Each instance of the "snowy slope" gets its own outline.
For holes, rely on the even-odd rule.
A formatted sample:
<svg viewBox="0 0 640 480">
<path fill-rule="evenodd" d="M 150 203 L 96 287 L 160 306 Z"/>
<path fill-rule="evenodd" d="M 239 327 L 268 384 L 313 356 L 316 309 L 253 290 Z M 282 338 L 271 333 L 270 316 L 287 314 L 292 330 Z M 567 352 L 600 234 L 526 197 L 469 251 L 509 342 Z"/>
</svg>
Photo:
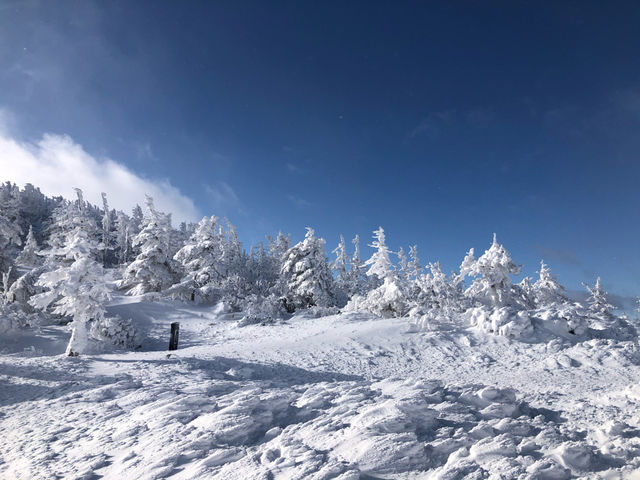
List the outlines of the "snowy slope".
<svg viewBox="0 0 640 480">
<path fill-rule="evenodd" d="M 149 333 L 142 350 L 71 358 L 61 356 L 68 333 L 63 327 L 47 327 L 37 337 L 13 335 L 0 341 L 0 478 L 230 478 L 345 478 L 639 478 L 640 460 L 640 358 L 634 342 L 604 339 L 573 343 L 563 339 L 528 345 L 466 327 L 442 324 L 427 332 L 409 332 L 407 319 L 378 319 L 367 314 L 354 313 L 315 318 L 300 316 L 272 325 L 237 326 L 239 319 L 214 308 L 190 307 L 173 303 L 150 303 L 128 298 L 111 305 L 110 311 L 133 319 Z M 180 350 L 169 355 L 167 349 L 169 322 L 181 322 Z"/>
</svg>

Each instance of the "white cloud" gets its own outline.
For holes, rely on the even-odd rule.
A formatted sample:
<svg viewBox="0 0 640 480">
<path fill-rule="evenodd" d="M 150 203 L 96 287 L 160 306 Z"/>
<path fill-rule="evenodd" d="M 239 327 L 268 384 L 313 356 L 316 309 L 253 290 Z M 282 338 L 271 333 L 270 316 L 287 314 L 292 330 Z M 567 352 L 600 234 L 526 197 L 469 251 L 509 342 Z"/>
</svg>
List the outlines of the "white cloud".
<svg viewBox="0 0 640 480">
<path fill-rule="evenodd" d="M 74 187 L 82 188 L 85 199 L 92 203 L 101 205 L 101 192 L 106 192 L 111 207 L 129 212 L 136 203 L 144 206 L 144 194 L 153 196 L 157 209 L 167 212 L 172 212 L 175 222 L 199 220 L 200 215 L 192 200 L 183 194 L 167 180 L 150 179 L 139 176 L 123 165 L 108 158 L 98 159 L 88 153 L 68 136 L 45 134 L 41 140 L 35 143 L 17 141 L 4 131 L 0 131 L 0 180 L 13 182 L 21 186 L 27 183 L 31 183 L 47 195 L 61 195 L 66 198 L 75 198 Z"/>
</svg>

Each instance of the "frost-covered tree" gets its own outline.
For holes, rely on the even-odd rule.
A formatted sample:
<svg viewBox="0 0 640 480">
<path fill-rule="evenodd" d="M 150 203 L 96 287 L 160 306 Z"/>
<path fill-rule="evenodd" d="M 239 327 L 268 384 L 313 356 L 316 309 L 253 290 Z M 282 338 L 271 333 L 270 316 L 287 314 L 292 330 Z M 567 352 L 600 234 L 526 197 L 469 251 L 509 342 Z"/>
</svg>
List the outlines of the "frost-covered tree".
<svg viewBox="0 0 640 480">
<path fill-rule="evenodd" d="M 131 219 L 132 233 L 134 235 L 138 234 L 141 230 L 143 226 L 144 222 L 144 214 L 142 209 L 140 205 L 136 204 L 134 208 L 133 206 Z M 148 199 L 147 202 L 148 204 Z"/>
<path fill-rule="evenodd" d="M 89 234 L 95 230 L 91 224 L 93 219 L 84 215 L 84 204 L 81 191 L 77 189 L 78 199 L 74 227 L 66 234 L 62 245 L 47 251 L 49 256 L 59 260 L 51 263 L 58 267 L 42 273 L 35 284 L 47 290 L 34 296 L 29 300 L 32 306 L 45 310 L 51 306 L 53 313 L 72 317 L 72 333 L 66 354 L 73 355 L 85 352 L 89 344 L 88 330 L 91 322 L 101 322 L 105 315 L 104 303 L 110 296 L 105 282 L 102 265 L 95 261 L 94 254 L 99 248 L 97 241 Z"/>
<path fill-rule="evenodd" d="M 366 289 L 365 274 L 365 266 L 360 254 L 359 235 L 356 235 L 352 240 L 354 247 L 354 252 L 350 259 L 350 263 L 348 287 L 349 298 L 357 294 L 364 294 Z"/>
<path fill-rule="evenodd" d="M 97 223 L 83 197 L 82 190 L 76 188 L 77 199 L 73 202 L 63 201 L 55 208 L 52 214 L 52 220 L 48 230 L 49 237 L 47 243 L 49 248 L 45 255 L 45 263 L 49 269 L 57 268 L 58 262 L 67 263 L 69 262 L 55 253 L 65 247 L 68 241 L 68 236 L 81 227 L 91 241 L 90 244 L 92 249 L 91 254 L 94 259 L 101 259 L 100 232 Z"/>
<path fill-rule="evenodd" d="M 133 228 L 131 218 L 125 213 L 121 211 L 116 211 L 115 230 L 115 240 L 118 264 L 124 264 L 128 262 L 131 257 L 132 249 L 131 245 L 133 233 Z"/>
<path fill-rule="evenodd" d="M 6 275 L 7 283 L 8 284 L 15 279 L 15 270 L 13 267 L 13 261 L 14 249 L 22 244 L 21 240 L 22 230 L 19 223 L 18 200 L 16 196 L 16 186 L 7 181 L 0 189 L 0 275 Z"/>
<path fill-rule="evenodd" d="M 368 276 L 377 279 L 378 283 L 382 282 L 386 278 L 394 274 L 394 268 L 389 256 L 390 251 L 385 242 L 385 235 L 383 227 L 379 227 L 379 229 L 374 231 L 373 234 L 374 239 L 370 245 L 375 251 L 371 257 L 366 261 L 364 265 L 369 267 L 366 273 Z"/>
<path fill-rule="evenodd" d="M 605 292 L 602 286 L 600 277 L 598 277 L 594 286 L 593 287 L 587 284 L 584 284 L 590 295 L 587 300 L 587 302 L 591 311 L 597 314 L 609 315 L 614 306 L 609 303 L 607 299 L 607 292 Z"/>
<path fill-rule="evenodd" d="M 406 284 L 409 279 L 408 264 L 408 260 L 403 248 L 401 246 L 399 250 L 396 254 L 398 258 L 398 269 L 397 273 L 400 280 L 402 284 Z"/>
<path fill-rule="evenodd" d="M 126 289 L 128 295 L 139 295 L 151 292 L 160 292 L 171 286 L 175 281 L 175 274 L 173 261 L 169 256 L 169 237 L 171 229 L 170 217 L 156 210 L 152 198 L 148 196 L 146 197 L 148 213 L 144 220 L 143 228 L 133 239 L 132 246 L 140 251 L 135 259 L 124 271 L 122 280 L 118 284 L 119 289 Z"/>
<path fill-rule="evenodd" d="M 387 276 L 379 286 L 371 290 L 365 295 L 356 295 L 352 297 L 345 307 L 345 311 L 368 311 L 380 317 L 386 318 L 395 317 L 402 317 L 408 313 L 410 305 L 396 277 L 392 276 Z"/>
<path fill-rule="evenodd" d="M 407 267 L 407 271 L 409 279 L 417 279 L 422 272 L 423 268 L 420 263 L 419 257 L 418 256 L 417 245 L 410 246 L 409 255 L 409 261 Z"/>
<path fill-rule="evenodd" d="M 461 312 L 465 304 L 462 297 L 462 292 L 456 284 L 454 278 L 449 279 L 443 271 L 440 262 L 429 263 L 427 267 L 429 272 L 421 275 L 417 278 L 415 284 L 417 289 L 413 303 L 412 314 L 430 314 L 436 316 L 448 316 L 455 312 Z"/>
<path fill-rule="evenodd" d="M 531 282 L 531 277 L 524 277 L 518 284 L 513 286 L 513 292 L 515 303 L 526 309 L 532 309 L 537 305 L 534 288 Z"/>
<path fill-rule="evenodd" d="M 112 214 L 109 207 L 106 193 L 102 192 L 101 194 L 103 203 L 103 213 L 101 225 L 102 227 L 102 252 L 103 256 L 102 261 L 104 266 L 106 267 L 109 259 L 109 255 L 113 248 L 113 242 L 115 234 L 112 230 L 113 223 Z"/>
<path fill-rule="evenodd" d="M 32 226 L 30 226 L 23 248 L 21 252 L 18 256 L 16 260 L 16 264 L 22 266 L 31 267 L 35 267 L 41 263 L 41 257 L 38 256 L 38 252 L 40 249 L 37 243 L 33 230 Z"/>
<path fill-rule="evenodd" d="M 333 293 L 333 280 L 326 256 L 324 247 L 325 241 L 315 236 L 315 231 L 307 226 L 307 232 L 303 241 L 291 247 L 285 255 L 285 259 L 281 271 L 285 292 L 284 297 L 286 304 L 287 310 L 291 311 L 316 306 L 324 307 L 331 306 L 336 302 Z"/>
<path fill-rule="evenodd" d="M 44 289 L 36 284 L 41 274 L 46 271 L 44 267 L 35 267 L 19 277 L 13 282 L 11 284 L 5 296 L 7 302 L 19 304 L 26 312 L 33 312 L 33 308 L 29 301 L 35 295 L 42 292 Z"/>
<path fill-rule="evenodd" d="M 497 241 L 495 233 L 491 247 L 475 261 L 472 248 L 465 258 L 460 268 L 462 274 L 470 275 L 476 277 L 471 285 L 466 291 L 466 295 L 483 303 L 487 303 L 494 306 L 510 306 L 514 301 L 514 294 L 511 282 L 510 276 L 520 273 L 520 267 L 512 260 L 508 251 L 501 245 Z"/>
<path fill-rule="evenodd" d="M 176 297 L 186 300 L 201 302 L 212 301 L 220 298 L 219 284 L 223 274 L 220 270 L 223 251 L 223 240 L 218 227 L 218 220 L 217 216 L 205 217 L 198 223 L 195 231 L 186 243 L 173 258 L 181 265 L 184 276 L 178 285 L 173 286 L 169 292 Z"/>
<path fill-rule="evenodd" d="M 408 313 L 409 303 L 402 284 L 394 269 L 389 257 L 390 251 L 385 242 L 384 228 L 380 227 L 374 232 L 374 240 L 370 246 L 376 250 L 370 259 L 364 264 L 370 266 L 366 274 L 373 279 L 375 287 L 370 289 L 365 294 L 353 296 L 345 308 L 348 311 L 366 310 L 382 317 L 400 317 Z"/>
<path fill-rule="evenodd" d="M 565 289 L 556 279 L 552 274 L 548 266 L 542 261 L 541 261 L 538 280 L 533 284 L 532 288 L 536 303 L 539 308 L 542 307 L 548 306 L 554 303 L 567 303 L 567 298 L 565 295 Z"/>
<path fill-rule="evenodd" d="M 346 249 L 346 243 L 343 235 L 340 235 L 340 240 L 337 247 L 332 252 L 336 256 L 335 260 L 331 263 L 331 268 L 335 273 L 335 289 L 337 304 L 341 306 L 346 303 L 349 295 L 350 283 L 349 273 L 347 269 L 348 257 Z"/>
</svg>

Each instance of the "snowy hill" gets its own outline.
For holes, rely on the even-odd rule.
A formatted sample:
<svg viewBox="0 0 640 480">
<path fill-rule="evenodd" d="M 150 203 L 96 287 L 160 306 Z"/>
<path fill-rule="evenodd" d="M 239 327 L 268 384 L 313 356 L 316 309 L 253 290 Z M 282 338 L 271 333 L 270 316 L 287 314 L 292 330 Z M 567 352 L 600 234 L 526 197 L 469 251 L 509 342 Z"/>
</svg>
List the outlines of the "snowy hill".
<svg viewBox="0 0 640 480">
<path fill-rule="evenodd" d="M 636 341 L 601 339 L 573 342 L 560 338 L 544 343 L 521 343 L 465 325 L 433 324 L 430 330 L 412 332 L 406 319 L 380 319 L 367 313 L 349 313 L 315 318 L 308 313 L 268 325 L 238 326 L 239 316 L 222 312 L 217 307 L 192 307 L 170 302 L 145 302 L 136 297 L 117 299 L 107 310 L 132 317 L 148 334 L 141 350 L 62 358 L 68 327 L 45 327 L 35 337 L 14 333 L 2 339 L 0 362 L 0 477 L 21 479 L 52 478 L 222 478 L 227 479 L 292 478 L 621 478 L 634 478 L 640 467 L 640 360 Z M 181 323 L 180 350 L 167 354 L 169 323 Z"/>
</svg>

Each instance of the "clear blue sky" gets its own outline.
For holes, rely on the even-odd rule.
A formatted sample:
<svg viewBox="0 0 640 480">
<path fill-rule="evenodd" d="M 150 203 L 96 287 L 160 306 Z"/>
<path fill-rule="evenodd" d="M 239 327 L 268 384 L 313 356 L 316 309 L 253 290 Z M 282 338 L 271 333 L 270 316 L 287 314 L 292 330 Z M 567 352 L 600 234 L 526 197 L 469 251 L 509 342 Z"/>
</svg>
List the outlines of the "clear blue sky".
<svg viewBox="0 0 640 480">
<path fill-rule="evenodd" d="M 566 286 L 573 289 L 601 274 L 606 288 L 623 295 L 640 294 L 639 224 L 640 182 L 640 2 L 379 2 L 243 1 L 195 2 L 67 1 L 0 1 L 0 108 L 10 112 L 21 138 L 38 138 L 45 132 L 66 134 L 96 157 L 108 156 L 146 177 L 167 178 L 195 203 L 201 214 L 228 215 L 247 245 L 281 229 L 299 240 L 309 224 L 334 247 L 340 233 L 369 240 L 372 229 L 382 224 L 392 248 L 416 243 L 424 261 L 441 260 L 447 270 L 456 268 L 470 246 L 480 253 L 489 246 L 493 231 L 532 276 L 543 257 Z"/>
</svg>

